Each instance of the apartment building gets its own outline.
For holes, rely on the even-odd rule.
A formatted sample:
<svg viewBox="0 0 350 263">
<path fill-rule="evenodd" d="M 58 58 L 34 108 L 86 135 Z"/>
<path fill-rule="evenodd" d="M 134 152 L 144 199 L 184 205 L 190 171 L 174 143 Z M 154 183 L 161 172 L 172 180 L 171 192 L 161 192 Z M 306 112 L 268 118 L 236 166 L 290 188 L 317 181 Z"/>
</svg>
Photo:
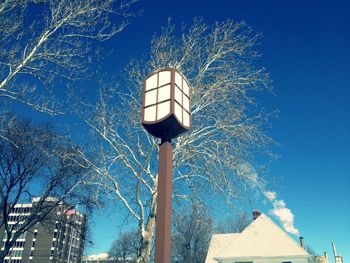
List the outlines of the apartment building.
<svg viewBox="0 0 350 263">
<path fill-rule="evenodd" d="M 86 218 L 83 214 L 78 212 L 76 208 L 63 203 L 60 203 L 51 210 L 45 222 L 39 223 L 23 234 L 16 240 L 15 244 L 11 249 L 10 253 L 5 259 L 4 263 L 80 263 L 83 250 L 84 238 L 85 232 Z M 28 204 L 16 204 L 9 216 L 9 224 L 17 224 L 22 222 L 25 218 L 29 216 L 33 208 L 38 200 L 33 198 L 33 202 Z M 3 228 L 0 231 L 1 250 L 3 249 L 6 238 L 6 234 Z M 56 199 L 47 199 L 48 205 L 51 202 L 57 204 Z"/>
</svg>

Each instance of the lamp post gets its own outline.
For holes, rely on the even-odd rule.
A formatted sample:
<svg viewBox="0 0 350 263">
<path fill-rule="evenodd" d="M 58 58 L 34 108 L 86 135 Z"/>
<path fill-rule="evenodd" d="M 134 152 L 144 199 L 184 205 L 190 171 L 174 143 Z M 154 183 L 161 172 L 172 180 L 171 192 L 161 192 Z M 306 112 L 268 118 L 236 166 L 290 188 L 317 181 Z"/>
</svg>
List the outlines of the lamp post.
<svg viewBox="0 0 350 263">
<path fill-rule="evenodd" d="M 177 69 L 171 68 L 167 68 L 152 73 L 144 80 L 143 101 L 141 122 L 144 128 L 152 135 L 161 139 L 159 150 L 158 185 L 156 225 L 155 256 L 155 263 L 166 263 L 170 262 L 171 226 L 172 192 L 172 176 L 173 148 L 171 142 L 172 139 L 191 129 L 190 94 L 189 86 L 187 80 Z"/>
</svg>

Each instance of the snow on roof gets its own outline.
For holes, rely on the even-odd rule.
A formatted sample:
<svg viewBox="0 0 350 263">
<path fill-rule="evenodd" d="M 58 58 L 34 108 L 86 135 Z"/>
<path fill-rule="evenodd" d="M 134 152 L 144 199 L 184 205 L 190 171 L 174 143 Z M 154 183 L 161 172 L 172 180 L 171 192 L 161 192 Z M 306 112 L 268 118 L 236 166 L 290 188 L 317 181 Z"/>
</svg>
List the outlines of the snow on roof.
<svg viewBox="0 0 350 263">
<path fill-rule="evenodd" d="M 236 238 L 237 238 L 240 233 L 229 233 L 227 234 L 214 234 L 211 239 L 205 263 L 214 263 L 218 262 L 213 258 L 217 255 L 224 249 L 226 248 L 228 244 L 229 244 Z"/>
<path fill-rule="evenodd" d="M 222 235 L 213 235 L 207 257 L 206 263 L 214 263 L 218 259 L 240 258 L 251 257 L 291 257 L 289 256 L 298 257 L 309 257 L 309 254 L 267 216 L 262 213 L 258 218 L 253 221 L 249 226 L 240 233 L 236 234 L 226 234 L 227 238 L 223 238 Z"/>
<path fill-rule="evenodd" d="M 84 257 L 85 260 L 102 260 L 107 259 L 109 258 L 109 254 L 107 253 L 98 253 L 100 254 L 96 254 Z"/>
</svg>

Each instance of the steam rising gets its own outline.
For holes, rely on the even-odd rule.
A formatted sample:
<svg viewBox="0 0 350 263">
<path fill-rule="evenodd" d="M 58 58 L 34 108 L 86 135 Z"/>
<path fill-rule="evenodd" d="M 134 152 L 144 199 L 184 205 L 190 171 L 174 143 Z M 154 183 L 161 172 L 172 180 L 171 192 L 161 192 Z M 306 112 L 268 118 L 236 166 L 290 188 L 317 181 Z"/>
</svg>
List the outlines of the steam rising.
<svg viewBox="0 0 350 263">
<path fill-rule="evenodd" d="M 266 198 L 272 203 L 273 207 L 273 208 L 270 212 L 278 218 L 284 229 L 288 232 L 297 236 L 300 236 L 299 231 L 294 225 L 294 216 L 292 212 L 289 208 L 286 207 L 286 203 L 282 200 L 278 200 L 276 192 L 268 191 L 266 191 L 265 194 Z"/>
</svg>

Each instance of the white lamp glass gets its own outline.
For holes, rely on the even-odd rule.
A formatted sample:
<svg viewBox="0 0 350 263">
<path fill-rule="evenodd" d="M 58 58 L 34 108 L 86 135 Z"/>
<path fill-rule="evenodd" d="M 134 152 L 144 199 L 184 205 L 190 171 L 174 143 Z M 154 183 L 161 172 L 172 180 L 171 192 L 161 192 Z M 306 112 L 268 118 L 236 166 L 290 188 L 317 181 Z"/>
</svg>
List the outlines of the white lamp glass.
<svg viewBox="0 0 350 263">
<path fill-rule="evenodd" d="M 170 112 L 170 101 L 165 101 L 167 102 L 159 103 L 158 105 L 157 120 L 159 120 L 164 117 L 168 115 Z"/>
<path fill-rule="evenodd" d="M 159 73 L 159 86 L 166 85 L 164 84 L 169 84 L 171 81 L 171 72 L 169 71 L 162 71 L 160 72 Z"/>
<path fill-rule="evenodd" d="M 183 84 L 183 91 L 188 97 L 189 95 L 189 87 L 186 81 L 184 79 Z"/>
<path fill-rule="evenodd" d="M 156 105 L 152 106 L 151 106 L 144 109 L 144 121 L 155 121 L 156 119 Z"/>
<path fill-rule="evenodd" d="M 183 98 L 183 104 L 182 104 L 184 109 L 185 109 L 189 112 L 190 112 L 190 108 L 189 99 L 188 97 L 184 95 Z"/>
<path fill-rule="evenodd" d="M 150 78 L 149 77 L 146 81 L 146 91 L 157 87 L 157 74 L 152 75 Z"/>
<path fill-rule="evenodd" d="M 182 92 L 178 89 L 180 88 L 175 87 L 175 99 L 181 106 L 182 104 Z"/>
<path fill-rule="evenodd" d="M 170 85 L 166 85 L 166 86 L 159 88 L 158 93 L 158 102 L 164 101 L 165 100 L 169 100 L 170 98 Z"/>
<path fill-rule="evenodd" d="M 189 123 L 190 118 L 189 114 L 184 110 L 183 111 L 183 125 L 187 127 L 189 127 L 190 123 L 190 121 Z"/>
<path fill-rule="evenodd" d="M 175 72 L 175 83 L 181 90 L 182 86 L 182 76 L 177 72 Z"/>
<path fill-rule="evenodd" d="M 145 93 L 145 106 L 148 106 L 156 103 L 157 94 L 157 90 L 152 90 Z"/>
<path fill-rule="evenodd" d="M 176 118 L 182 123 L 182 110 L 181 106 L 180 106 L 176 103 L 174 103 L 174 110 Z"/>
</svg>

